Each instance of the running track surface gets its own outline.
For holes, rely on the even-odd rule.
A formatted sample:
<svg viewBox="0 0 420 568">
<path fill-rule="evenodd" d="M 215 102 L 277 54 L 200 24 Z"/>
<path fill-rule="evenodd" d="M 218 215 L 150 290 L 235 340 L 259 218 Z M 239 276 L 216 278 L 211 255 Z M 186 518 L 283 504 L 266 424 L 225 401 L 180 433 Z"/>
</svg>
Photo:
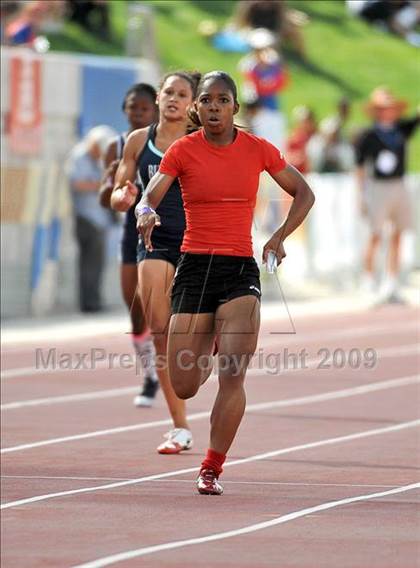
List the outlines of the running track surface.
<svg viewBox="0 0 420 568">
<path fill-rule="evenodd" d="M 295 318 L 296 334 L 272 333 L 290 331 L 289 323 L 282 319 L 263 322 L 259 345 L 266 369 L 252 368 L 247 379 L 248 408 L 223 475 L 225 493 L 221 498 L 195 494 L 194 478 L 208 441 L 208 413 L 216 392 L 217 381 L 210 379 L 188 406 L 195 443 L 193 449 L 179 456 L 159 456 L 154 450 L 169 426 L 161 393 L 153 409 L 136 409 L 131 405 L 139 379 L 131 370 L 118 368 L 107 370 L 103 364 L 92 370 L 34 372 L 34 345 L 11 344 L 3 348 L 2 568 L 101 566 L 190 568 L 216 566 L 238 568 L 290 567 L 333 568 L 413 568 L 420 565 L 419 530 L 420 477 L 418 312 L 413 308 L 391 306 L 364 312 Z M 43 348 L 57 347 L 58 354 L 84 352 L 94 347 L 117 353 L 131 353 L 128 336 L 117 331 L 114 336 L 104 335 L 89 339 L 70 336 L 65 342 L 45 341 Z M 375 367 L 319 368 L 322 347 L 331 351 L 374 348 L 379 358 Z M 306 349 L 305 368 L 266 372 L 278 352 L 283 356 L 287 347 L 290 353 Z"/>
</svg>

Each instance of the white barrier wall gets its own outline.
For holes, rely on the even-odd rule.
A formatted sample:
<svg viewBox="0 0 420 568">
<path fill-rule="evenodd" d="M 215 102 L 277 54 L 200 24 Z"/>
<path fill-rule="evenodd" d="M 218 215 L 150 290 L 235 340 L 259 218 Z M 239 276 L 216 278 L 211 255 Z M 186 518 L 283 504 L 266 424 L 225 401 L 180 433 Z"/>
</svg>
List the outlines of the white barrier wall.
<svg viewBox="0 0 420 568">
<path fill-rule="evenodd" d="M 360 216 L 359 207 L 359 199 L 352 174 L 309 174 L 308 180 L 316 195 L 316 203 L 310 215 L 308 226 L 308 238 L 310 265 L 309 273 L 313 276 L 319 276 L 335 274 L 353 273 L 359 271 L 361 264 L 361 257 L 368 235 L 368 227 L 365 219 Z M 420 209 L 420 174 L 412 174 L 407 176 L 406 183 L 410 194 L 412 206 L 413 228 L 404 235 L 402 246 L 402 257 L 405 272 L 420 265 L 420 244 L 419 233 Z"/>
</svg>

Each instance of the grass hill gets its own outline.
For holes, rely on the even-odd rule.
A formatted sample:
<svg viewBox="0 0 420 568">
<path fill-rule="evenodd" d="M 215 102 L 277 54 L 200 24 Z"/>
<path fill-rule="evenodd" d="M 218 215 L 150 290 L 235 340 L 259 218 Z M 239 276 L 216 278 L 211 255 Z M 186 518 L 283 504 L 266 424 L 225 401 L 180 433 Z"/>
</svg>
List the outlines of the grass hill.
<svg viewBox="0 0 420 568">
<path fill-rule="evenodd" d="M 286 113 L 290 116 L 291 109 L 298 104 L 306 104 L 313 107 L 319 119 L 332 112 L 339 97 L 346 95 L 352 100 L 353 104 L 350 126 L 359 126 L 367 122 L 362 110 L 363 104 L 371 90 L 381 84 L 386 84 L 398 94 L 409 101 L 412 113 L 420 101 L 420 51 L 400 39 L 382 31 L 375 29 L 361 21 L 348 15 L 343 0 L 289 0 L 288 5 L 306 13 L 311 21 L 303 28 L 309 61 L 303 63 L 286 48 L 285 55 L 291 73 L 291 84 L 283 96 Z M 232 0 L 159 0 L 144 2 L 154 7 L 156 15 L 156 29 L 159 53 L 163 69 L 198 69 L 203 72 L 215 69 L 223 69 L 239 79 L 236 67 L 240 56 L 232 53 L 221 53 L 214 50 L 209 41 L 199 35 L 197 28 L 202 20 L 214 20 L 221 27 L 231 15 L 236 2 Z M 110 0 L 110 4 L 113 38 L 113 42 L 104 42 L 86 32 L 74 23 L 66 23 L 63 33 L 49 37 L 52 49 L 93 53 L 107 55 L 123 55 L 126 20 L 126 2 Z M 410 157 L 410 169 L 420 171 L 420 134 L 416 134 L 411 146 Z"/>
</svg>

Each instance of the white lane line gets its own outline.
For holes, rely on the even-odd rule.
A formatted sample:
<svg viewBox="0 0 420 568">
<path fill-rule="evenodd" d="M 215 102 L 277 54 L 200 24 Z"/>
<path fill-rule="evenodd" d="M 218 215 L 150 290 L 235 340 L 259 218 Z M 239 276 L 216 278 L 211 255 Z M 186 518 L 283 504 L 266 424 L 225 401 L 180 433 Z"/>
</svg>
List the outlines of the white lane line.
<svg viewBox="0 0 420 568">
<path fill-rule="evenodd" d="M 419 383 L 420 379 L 419 374 L 410 376 L 378 382 L 351 388 L 328 392 L 292 399 L 288 399 L 281 401 L 276 401 L 264 403 L 258 403 L 251 405 L 251 411 L 279 408 L 286 406 L 294 406 L 321 402 L 354 396 L 392 388 L 396 388 Z"/>
<path fill-rule="evenodd" d="M 252 481 L 234 481 L 231 480 L 222 482 L 225 486 L 232 485 L 243 485 L 280 486 L 313 487 L 359 487 L 366 488 L 370 487 L 379 488 L 391 488 L 396 486 L 393 484 L 356 484 L 334 483 L 319 483 L 297 482 L 274 482 Z M 164 480 L 159 479 L 149 483 L 187 483 L 191 484 L 191 479 L 168 479 Z"/>
<path fill-rule="evenodd" d="M 24 479 L 47 480 L 67 480 L 71 481 L 75 480 L 94 481 L 127 481 L 133 478 L 103 477 L 98 477 L 60 476 L 46 476 L 38 475 L 40 476 L 18 475 L 0 475 L 0 479 Z"/>
<path fill-rule="evenodd" d="M 420 488 L 420 483 L 414 483 L 414 484 L 398 487 L 385 491 L 361 495 L 328 502 L 289 513 L 268 521 L 257 523 L 233 530 L 210 534 L 200 537 L 183 540 L 174 541 L 127 551 L 101 558 L 75 566 L 74 568 L 100 568 L 138 557 L 163 551 L 215 541 L 239 536 L 286 523 L 311 514 L 358 502 L 394 495 Z"/>
<path fill-rule="evenodd" d="M 56 368 L 49 367 L 45 369 L 44 368 L 28 367 L 6 369 L 1 372 L 1 379 L 4 380 L 35 375 L 43 375 L 55 373 L 77 373 L 82 371 L 87 372 L 94 371 L 100 369 L 109 369 L 109 361 L 104 361 L 102 362 L 97 362 L 93 368 L 78 368 L 70 369 L 58 367 Z M 112 370 L 127 370 L 115 364 Z M 132 372 L 134 369 L 128 369 Z"/>
<path fill-rule="evenodd" d="M 98 437 L 141 430 L 146 429 L 163 426 L 169 426 L 173 424 L 172 419 L 163 419 L 154 421 L 102 430 L 100 430 L 74 435 L 57 438 L 49 439 L 31 443 L 23 444 L 16 446 L 2 448 L 0 454 L 4 454 L 14 452 L 27 450 L 45 446 L 70 442 L 88 439 Z M 200 419 L 210 417 L 210 411 L 204 411 L 186 416 L 189 421 L 199 420 Z"/>
<path fill-rule="evenodd" d="M 102 390 L 74 394 L 72 395 L 66 395 L 19 401 L 2 404 L 0 408 L 2 411 L 36 406 L 51 405 L 55 404 L 98 399 L 103 399 L 117 397 L 137 393 L 139 390 L 139 386 L 129 386 L 112 389 Z"/>
<path fill-rule="evenodd" d="M 322 334 L 316 332 L 300 335 L 298 334 L 270 333 L 269 338 L 276 338 L 276 343 L 269 342 L 263 347 L 267 349 L 274 348 L 278 348 L 280 337 L 282 347 L 292 344 L 300 345 L 306 342 L 311 342 L 311 343 L 346 337 L 354 337 L 378 335 L 383 335 L 401 333 L 419 328 L 417 321 L 411 321 L 390 328 L 389 324 L 381 326 L 374 325 L 370 326 L 352 328 L 338 329 Z M 97 369 L 108 367 L 108 361 L 104 361 L 97 363 L 93 369 L 67 369 L 57 368 L 37 369 L 33 367 L 16 368 L 3 370 L 1 374 L 1 379 L 6 380 L 22 376 L 23 377 L 33 375 L 44 375 L 54 373 L 76 373 L 81 371 L 86 372 L 93 372 Z M 133 369 L 121 369 L 115 364 L 114 369 L 126 370 L 133 371 Z"/>
<path fill-rule="evenodd" d="M 274 482 L 252 481 L 231 481 L 233 480 L 224 482 L 225 486 L 230 484 L 239 485 L 243 484 L 248 485 L 267 485 L 280 486 L 284 485 L 289 486 L 299 486 L 310 487 L 314 486 L 327 487 L 370 487 L 389 488 L 395 486 L 391 484 L 359 484 L 337 483 L 319 483 L 297 482 Z M 64 476 L 38 476 L 16 475 L 1 475 L 0 479 L 4 479 L 53 480 L 78 481 L 82 480 L 87 481 L 128 481 L 133 479 L 131 478 L 94 477 Z M 191 484 L 191 479 L 157 479 L 149 483 L 186 483 Z"/>
<path fill-rule="evenodd" d="M 413 384 L 420 383 L 420 378 L 418 375 L 414 375 L 372 383 L 366 385 L 301 397 L 253 404 L 246 406 L 246 412 L 250 412 L 271 409 L 314 403 L 349 397 L 392 388 L 396 388 Z M 108 429 L 89 432 L 82 434 L 50 439 L 8 447 L 1 449 L 0 454 L 4 454 L 32 449 L 49 445 L 71 442 L 91 438 L 141 430 L 155 427 L 171 425 L 172 419 L 163 419 L 150 422 Z M 190 421 L 199 420 L 210 416 L 210 411 L 204 411 L 199 413 L 191 414 L 186 418 Z"/>
<path fill-rule="evenodd" d="M 391 426 L 364 431 L 338 437 L 325 439 L 290 447 L 254 455 L 246 458 L 242 458 L 225 463 L 224 468 L 266 459 L 299 451 L 306 450 L 369 437 L 403 430 L 420 426 L 420 419 L 410 421 Z M 88 487 L 40 495 L 5 503 L 1 505 L 0 509 L 6 509 L 47 500 L 59 497 L 112 489 L 119 487 L 128 486 L 189 473 L 197 473 L 197 467 L 193 467 L 142 477 L 135 479 L 108 484 Z"/>
<path fill-rule="evenodd" d="M 3 411 L 30 407 L 82 401 L 112 398 L 136 393 L 139 387 L 132 387 L 128 386 L 114 389 L 91 391 L 84 393 L 80 393 L 35 399 L 18 401 L 1 404 L 0 409 Z M 400 356 L 404 356 L 419 353 L 419 344 L 412 344 L 382 349 L 377 351 L 378 360 L 391 357 Z M 318 367 L 320 361 L 318 357 L 307 360 L 305 368 L 294 368 L 282 370 L 282 374 L 287 375 L 294 372 L 307 370 Z M 247 374 L 248 377 L 254 375 L 261 375 L 261 373 L 265 373 L 273 377 L 272 369 L 263 368 L 261 369 L 250 369 Z M 216 376 L 211 377 L 216 380 Z"/>
</svg>

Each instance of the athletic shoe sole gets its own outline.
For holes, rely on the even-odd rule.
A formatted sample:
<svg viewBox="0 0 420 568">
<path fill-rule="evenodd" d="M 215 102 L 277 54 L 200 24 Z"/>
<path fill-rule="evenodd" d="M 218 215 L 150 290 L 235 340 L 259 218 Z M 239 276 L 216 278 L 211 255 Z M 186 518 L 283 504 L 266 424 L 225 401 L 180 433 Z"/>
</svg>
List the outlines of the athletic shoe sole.
<svg viewBox="0 0 420 568">
<path fill-rule="evenodd" d="M 157 448 L 157 452 L 162 455 L 167 455 L 178 454 L 184 451 L 190 450 L 192 447 L 192 442 L 191 442 L 187 445 L 183 445 L 176 443 L 172 443 L 167 445 L 163 444 Z"/>
</svg>

